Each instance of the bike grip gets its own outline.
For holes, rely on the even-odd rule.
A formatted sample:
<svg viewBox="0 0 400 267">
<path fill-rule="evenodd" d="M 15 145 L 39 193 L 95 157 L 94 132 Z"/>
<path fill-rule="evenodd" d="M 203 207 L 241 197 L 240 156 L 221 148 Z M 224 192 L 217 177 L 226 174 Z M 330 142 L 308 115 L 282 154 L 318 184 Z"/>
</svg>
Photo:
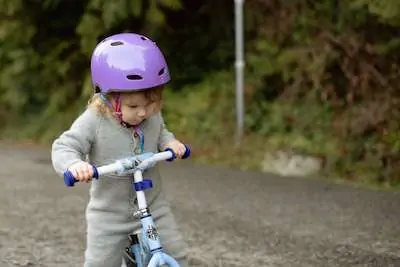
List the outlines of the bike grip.
<svg viewBox="0 0 400 267">
<path fill-rule="evenodd" d="M 167 161 L 172 161 L 176 159 L 176 155 L 174 151 L 170 148 L 167 148 L 163 151 L 170 151 L 172 153 L 172 157 L 166 160 Z"/>
<path fill-rule="evenodd" d="M 68 170 L 64 172 L 64 181 L 65 185 L 69 187 L 73 187 L 76 182 L 79 182 L 74 176 L 71 171 Z M 95 166 L 91 166 L 93 167 L 93 178 L 98 179 L 98 177 L 99 177 L 97 168 Z"/>
<path fill-rule="evenodd" d="M 186 148 L 184 155 L 183 154 L 182 159 L 185 159 L 189 157 L 191 153 L 190 147 L 189 146 L 185 144 L 185 148 Z"/>
<path fill-rule="evenodd" d="M 77 183 L 78 181 L 78 179 L 77 181 L 71 171 L 68 170 L 64 172 L 64 181 L 65 185 L 69 187 L 73 187 L 76 181 Z"/>
<path fill-rule="evenodd" d="M 184 155 L 183 154 L 182 159 L 185 159 L 189 157 L 191 152 L 190 148 L 189 146 L 185 144 L 185 148 L 186 148 Z M 170 151 L 172 153 L 172 157 L 169 159 L 166 160 L 168 161 L 172 161 L 176 159 L 176 155 L 174 151 L 170 148 L 166 148 L 165 151 Z"/>
</svg>

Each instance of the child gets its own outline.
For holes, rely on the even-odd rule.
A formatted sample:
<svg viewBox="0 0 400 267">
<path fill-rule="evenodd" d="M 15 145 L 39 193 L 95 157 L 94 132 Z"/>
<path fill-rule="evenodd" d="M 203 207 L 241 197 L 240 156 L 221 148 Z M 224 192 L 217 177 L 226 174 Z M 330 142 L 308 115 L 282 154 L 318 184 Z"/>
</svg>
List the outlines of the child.
<svg viewBox="0 0 400 267">
<path fill-rule="evenodd" d="M 129 33 L 112 35 L 100 42 L 94 50 L 91 60 L 91 73 L 95 94 L 89 102 L 88 108 L 76 119 L 70 128 L 54 141 L 52 148 L 52 162 L 57 173 L 61 174 L 69 169 L 80 182 L 89 182 L 93 173 L 91 164 L 99 166 L 110 163 L 117 159 L 130 156 L 134 153 L 153 152 L 169 147 L 180 157 L 185 153 L 185 146 L 174 137 L 166 128 L 161 115 L 162 95 L 163 87 L 170 79 L 168 67 L 162 53 L 155 43 L 145 36 Z M 90 200 L 86 209 L 87 231 L 87 244 L 84 267 L 121 267 L 123 253 L 128 241 L 128 234 L 139 229 L 139 224 L 133 215 L 136 203 L 131 184 L 132 177 L 109 175 L 92 182 L 90 190 Z M 145 177 L 151 177 L 155 186 L 146 193 L 148 204 L 159 230 L 163 246 L 182 266 L 186 266 L 186 244 L 179 233 L 178 228 L 161 188 L 161 181 L 157 168 L 153 168 L 144 173 Z"/>
</svg>

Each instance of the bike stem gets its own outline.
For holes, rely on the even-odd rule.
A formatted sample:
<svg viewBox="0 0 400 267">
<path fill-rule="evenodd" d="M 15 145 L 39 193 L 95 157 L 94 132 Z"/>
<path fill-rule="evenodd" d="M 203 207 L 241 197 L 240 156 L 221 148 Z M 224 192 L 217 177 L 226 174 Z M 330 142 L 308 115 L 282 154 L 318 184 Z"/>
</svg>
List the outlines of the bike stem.
<svg viewBox="0 0 400 267">
<path fill-rule="evenodd" d="M 145 210 L 147 209 L 147 202 L 145 196 L 144 190 L 138 191 L 137 189 L 136 192 L 138 207 L 138 211 Z M 139 184 L 143 182 L 143 176 L 142 171 L 141 169 L 137 169 L 134 173 L 134 180 L 135 184 Z"/>
<path fill-rule="evenodd" d="M 146 237 L 147 242 L 150 250 L 153 253 L 157 251 L 161 251 L 162 248 L 158 232 L 150 212 L 147 206 L 147 204 L 144 191 L 147 187 L 151 187 L 151 184 L 144 184 L 143 176 L 141 168 L 138 168 L 134 173 L 134 184 L 139 185 L 143 184 L 143 186 L 135 187 L 137 197 L 138 209 L 135 213 L 136 216 L 140 218 L 141 226 L 142 224 L 143 233 Z"/>
</svg>

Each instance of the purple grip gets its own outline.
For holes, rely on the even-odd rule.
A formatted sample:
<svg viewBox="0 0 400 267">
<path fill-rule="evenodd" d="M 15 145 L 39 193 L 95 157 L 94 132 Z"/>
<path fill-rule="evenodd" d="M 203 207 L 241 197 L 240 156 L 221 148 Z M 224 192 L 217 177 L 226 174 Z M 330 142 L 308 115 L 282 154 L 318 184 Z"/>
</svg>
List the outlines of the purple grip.
<svg viewBox="0 0 400 267">
<path fill-rule="evenodd" d="M 183 154 L 182 159 L 187 159 L 190 155 L 191 151 L 189 146 L 185 144 L 185 148 L 186 148 L 184 155 Z M 172 161 L 176 159 L 176 155 L 174 151 L 170 148 L 166 148 L 165 151 L 169 151 L 171 152 L 173 156 L 169 159 L 166 161 Z"/>
<path fill-rule="evenodd" d="M 65 185 L 69 187 L 73 187 L 76 182 L 80 182 L 78 180 L 77 181 L 71 171 L 69 171 L 69 170 L 64 172 L 64 181 Z M 93 178 L 98 179 L 98 172 L 96 167 L 95 166 L 91 166 L 93 167 Z"/>
</svg>

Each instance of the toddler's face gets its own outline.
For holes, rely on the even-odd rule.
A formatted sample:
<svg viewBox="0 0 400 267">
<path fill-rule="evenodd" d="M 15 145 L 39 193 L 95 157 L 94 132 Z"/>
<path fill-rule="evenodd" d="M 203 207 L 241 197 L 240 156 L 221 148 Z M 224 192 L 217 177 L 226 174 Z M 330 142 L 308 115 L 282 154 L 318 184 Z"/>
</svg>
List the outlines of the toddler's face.
<svg viewBox="0 0 400 267">
<path fill-rule="evenodd" d="M 147 98 L 143 92 L 137 92 L 133 93 L 127 93 L 121 94 L 121 107 L 122 117 L 123 121 L 132 125 L 137 125 L 154 114 L 158 111 L 158 107 L 157 103 Z"/>
</svg>

